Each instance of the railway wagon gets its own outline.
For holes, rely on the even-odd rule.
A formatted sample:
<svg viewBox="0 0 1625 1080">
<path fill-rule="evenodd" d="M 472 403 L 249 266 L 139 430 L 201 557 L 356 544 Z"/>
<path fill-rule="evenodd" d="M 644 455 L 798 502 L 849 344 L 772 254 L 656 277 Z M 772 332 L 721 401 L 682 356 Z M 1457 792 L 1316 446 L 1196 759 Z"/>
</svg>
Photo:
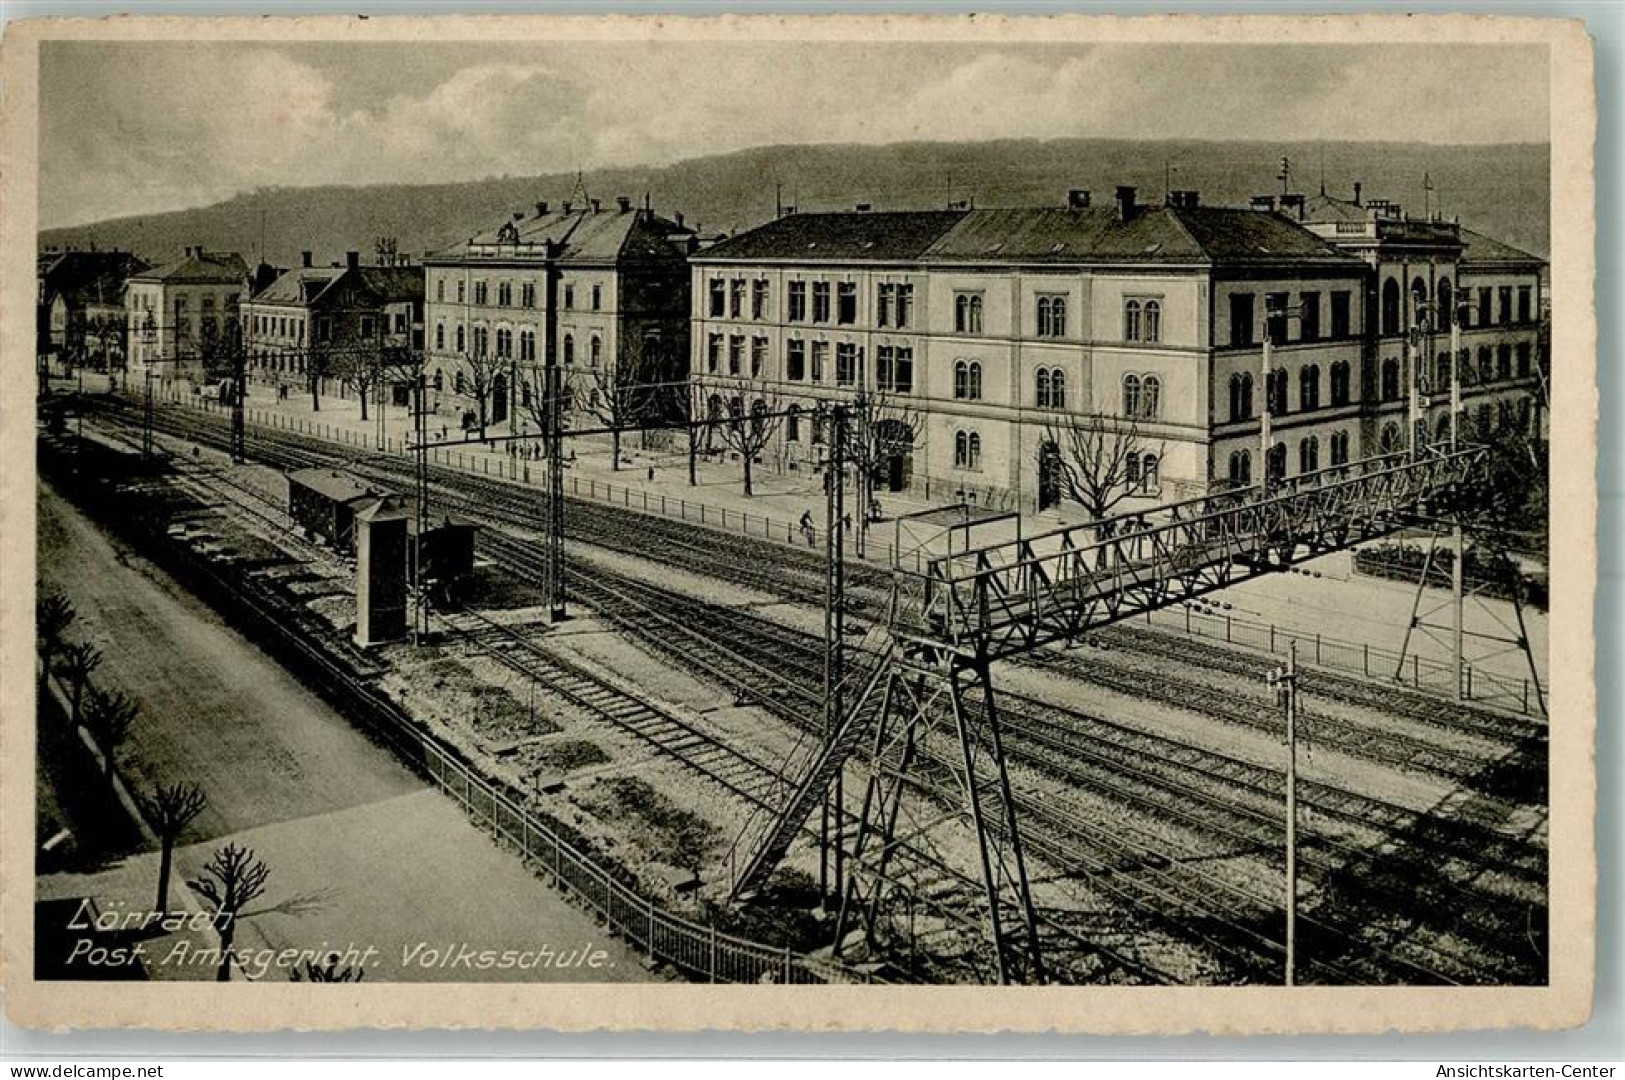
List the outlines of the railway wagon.
<svg viewBox="0 0 1625 1080">
<path fill-rule="evenodd" d="M 382 501 L 397 499 L 396 493 L 373 486 L 350 474 L 332 468 L 311 468 L 287 472 L 289 516 L 300 526 L 338 551 L 348 554 L 354 551 L 355 514 Z"/>
<path fill-rule="evenodd" d="M 418 544 L 419 561 L 425 581 L 445 596 L 455 598 L 473 570 L 475 540 L 479 525 L 444 513 L 432 516 L 421 534 L 415 517 L 408 522 L 409 542 Z M 416 567 L 408 566 L 409 577 L 416 572 Z"/>
</svg>

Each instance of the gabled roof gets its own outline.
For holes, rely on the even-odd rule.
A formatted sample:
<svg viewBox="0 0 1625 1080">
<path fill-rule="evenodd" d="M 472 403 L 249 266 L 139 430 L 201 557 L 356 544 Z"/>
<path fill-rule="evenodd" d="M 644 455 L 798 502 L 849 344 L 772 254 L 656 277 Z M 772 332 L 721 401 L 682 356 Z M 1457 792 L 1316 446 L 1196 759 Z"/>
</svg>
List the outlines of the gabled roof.
<svg viewBox="0 0 1625 1080">
<path fill-rule="evenodd" d="M 1141 207 L 1125 221 L 1114 206 L 1079 208 L 1023 208 L 883 213 L 861 212 L 797 215 L 782 218 L 721 243 L 696 256 L 694 260 L 774 260 L 814 262 L 895 261 L 930 263 L 1051 263 L 1055 264 L 1142 263 L 1205 265 L 1312 261 L 1355 269 L 1360 263 L 1281 215 L 1249 210 L 1197 207 Z"/>
<path fill-rule="evenodd" d="M 157 281 L 170 284 L 243 282 L 248 276 L 247 265 L 239 253 L 213 253 L 204 252 L 191 254 L 179 261 L 131 275 L 129 281 Z"/>
<path fill-rule="evenodd" d="M 1307 196 L 1304 203 L 1304 221 L 1314 223 L 1361 222 L 1371 220 L 1373 207 L 1321 193 Z"/>
<path fill-rule="evenodd" d="M 1545 266 L 1546 261 L 1537 256 L 1462 226 L 1460 233 L 1466 248 L 1460 260 L 1462 266 L 1486 265 L 1490 264 L 1528 266 Z"/>
<path fill-rule="evenodd" d="M 250 303 L 304 306 L 329 285 L 343 272 L 343 268 L 321 267 L 301 267 L 284 272 L 269 285 L 251 298 Z"/>
<path fill-rule="evenodd" d="M 349 503 L 361 499 L 387 498 L 391 493 L 379 490 L 352 474 L 329 468 L 314 467 L 300 470 L 291 471 L 286 474 L 290 483 L 316 492 L 336 502 Z"/>
<path fill-rule="evenodd" d="M 61 296 L 71 307 L 81 307 L 90 303 L 120 303 L 126 280 L 130 275 L 147 269 L 147 264 L 131 252 L 70 251 L 53 253 L 41 257 L 39 268 L 44 288 L 44 298 L 48 303 Z"/>
<path fill-rule="evenodd" d="M 421 265 L 399 266 L 361 265 L 353 271 L 362 286 L 375 295 L 383 303 L 420 302 L 425 298 L 425 275 Z"/>
<path fill-rule="evenodd" d="M 686 257 L 682 243 L 694 230 L 643 210 L 593 209 L 589 206 L 515 219 L 430 255 L 424 262 L 438 264 L 507 260 L 540 261 L 548 244 L 556 246 L 558 264 L 604 265 L 627 261 L 678 260 Z"/>
<path fill-rule="evenodd" d="M 777 219 L 723 241 L 694 256 L 695 261 L 715 260 L 912 261 L 920 258 L 967 214 L 963 211 L 904 211 L 896 212 L 849 212 L 794 214 Z"/>
</svg>

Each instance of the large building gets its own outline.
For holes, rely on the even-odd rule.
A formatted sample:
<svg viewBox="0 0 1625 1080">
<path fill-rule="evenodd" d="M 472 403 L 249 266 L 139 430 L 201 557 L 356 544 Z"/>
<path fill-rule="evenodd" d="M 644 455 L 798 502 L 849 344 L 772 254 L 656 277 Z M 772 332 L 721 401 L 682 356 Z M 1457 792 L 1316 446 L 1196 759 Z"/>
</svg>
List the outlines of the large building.
<svg viewBox="0 0 1625 1080">
<path fill-rule="evenodd" d="M 64 367 L 85 363 L 96 369 L 113 371 L 123 368 L 126 332 L 124 299 L 127 277 L 147 268 L 147 263 L 129 252 L 67 250 L 42 253 L 38 267 L 38 354 L 57 360 Z"/>
<path fill-rule="evenodd" d="M 350 251 L 343 264 L 314 267 L 310 251 L 302 253 L 301 266 L 286 271 L 242 305 L 244 333 L 250 379 L 269 383 L 302 385 L 313 377 L 323 381 L 341 379 L 350 357 L 365 349 L 419 349 L 423 348 L 424 268 L 393 258 L 384 263 L 363 265 L 358 252 Z"/>
<path fill-rule="evenodd" d="M 151 370 L 165 377 L 179 377 L 197 381 L 207 376 L 206 363 L 218 343 L 229 339 L 235 327 L 241 300 L 248 288 L 249 270 L 238 253 L 207 253 L 201 246 L 187 248 L 183 260 L 135 273 L 127 281 L 125 300 L 128 335 L 127 357 L 132 372 L 139 375 Z"/>
<path fill-rule="evenodd" d="M 1193 192 L 1174 192 L 1165 205 L 1141 205 L 1131 188 L 1119 188 L 1112 205 L 1095 205 L 1087 192 L 1073 191 L 1064 207 L 1046 208 L 809 214 L 785 216 L 693 256 L 693 370 L 713 413 L 741 407 L 790 412 L 773 451 L 788 469 L 821 458 L 821 426 L 796 414 L 865 391 L 887 415 L 910 414 L 896 429 L 905 447 L 881 464 L 879 481 L 892 487 L 1046 505 L 1057 499 L 1054 462 L 1076 427 L 1100 430 L 1109 453 L 1131 446 L 1120 472 L 1133 497 L 1168 500 L 1262 475 L 1260 416 L 1267 385 L 1273 398 L 1271 470 L 1288 477 L 1379 452 L 1390 415 L 1407 407 L 1377 375 L 1377 271 L 1366 256 L 1276 210 L 1205 207 Z M 1270 374 L 1263 369 L 1265 337 L 1270 338 Z"/>
<path fill-rule="evenodd" d="M 516 213 L 499 227 L 426 258 L 426 361 L 433 408 L 496 424 L 527 414 L 532 401 L 540 402 L 541 367 L 545 364 L 550 295 L 554 297 L 555 353 L 577 406 L 584 406 L 616 383 L 683 383 L 687 378 L 689 291 L 687 257 L 693 245 L 694 231 L 621 197 L 609 208 L 597 200 L 565 203 L 556 208 L 538 202 L 533 214 Z"/>
</svg>

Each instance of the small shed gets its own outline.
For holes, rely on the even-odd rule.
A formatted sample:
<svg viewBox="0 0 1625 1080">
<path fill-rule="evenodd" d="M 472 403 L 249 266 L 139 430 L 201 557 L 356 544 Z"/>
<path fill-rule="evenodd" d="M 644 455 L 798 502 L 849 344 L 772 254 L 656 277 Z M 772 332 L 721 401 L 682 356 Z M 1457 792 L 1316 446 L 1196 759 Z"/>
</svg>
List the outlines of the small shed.
<svg viewBox="0 0 1625 1080">
<path fill-rule="evenodd" d="M 418 544 L 419 559 L 426 581 L 449 591 L 466 579 L 473 571 L 475 541 L 479 527 L 476 523 L 448 514 L 431 514 L 422 535 L 418 536 L 419 526 L 415 515 L 408 523 L 412 541 Z"/>
<path fill-rule="evenodd" d="M 348 473 L 329 468 L 309 468 L 288 473 L 290 517 L 303 528 L 324 540 L 336 550 L 347 553 L 354 550 L 354 523 L 356 513 L 382 501 L 395 499 L 394 493 L 374 486 Z"/>
</svg>

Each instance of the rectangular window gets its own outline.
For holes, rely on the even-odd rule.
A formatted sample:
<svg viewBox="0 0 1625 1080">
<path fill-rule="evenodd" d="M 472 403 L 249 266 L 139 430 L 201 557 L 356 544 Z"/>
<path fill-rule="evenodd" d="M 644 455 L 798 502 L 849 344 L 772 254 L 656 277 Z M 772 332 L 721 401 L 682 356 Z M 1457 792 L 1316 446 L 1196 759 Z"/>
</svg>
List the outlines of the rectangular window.
<svg viewBox="0 0 1625 1080">
<path fill-rule="evenodd" d="M 811 381 L 818 383 L 823 383 L 828 359 L 829 346 L 827 341 L 814 341 L 812 345 Z"/>
<path fill-rule="evenodd" d="M 852 343 L 844 342 L 838 344 L 836 349 L 837 383 L 842 386 L 852 386 L 857 383 L 858 377 L 857 346 Z"/>
<path fill-rule="evenodd" d="M 1484 286 L 1478 288 L 1478 303 L 1477 326 L 1488 326 L 1492 324 L 1492 295 L 1490 287 Z"/>
<path fill-rule="evenodd" d="M 912 319 L 913 298 L 914 288 L 913 284 L 899 284 L 897 290 L 896 327 L 901 328 L 907 328 L 911 325 Z"/>
<path fill-rule="evenodd" d="M 760 320 L 767 318 L 769 283 L 767 279 L 757 279 L 752 282 L 751 319 Z"/>
<path fill-rule="evenodd" d="M 730 282 L 729 297 L 729 318 L 738 319 L 743 317 L 744 300 L 746 283 L 743 279 L 735 279 Z"/>
<path fill-rule="evenodd" d="M 475 282 L 474 291 L 474 304 L 477 306 L 483 306 L 487 304 L 488 296 L 487 283 L 483 281 Z"/>
<path fill-rule="evenodd" d="M 1526 285 L 1518 287 L 1518 295 L 1517 318 L 1520 323 L 1528 323 L 1532 321 L 1532 288 Z"/>
<path fill-rule="evenodd" d="M 787 378 L 791 381 L 804 381 L 806 377 L 806 343 L 799 339 L 790 339 L 786 341 Z"/>
<path fill-rule="evenodd" d="M 726 286 L 724 280 L 719 278 L 711 278 L 709 282 L 709 307 L 708 311 L 711 318 L 724 318 L 726 313 Z"/>
<path fill-rule="evenodd" d="M 1351 294 L 1347 291 L 1336 291 L 1331 294 L 1331 336 L 1335 339 L 1343 339 L 1351 336 Z"/>
<path fill-rule="evenodd" d="M 521 289 L 521 302 L 523 307 L 528 308 L 535 308 L 536 287 L 534 283 L 527 282 L 522 284 Z"/>
<path fill-rule="evenodd" d="M 1267 333 L 1272 344 L 1281 345 L 1287 343 L 1288 329 L 1287 309 L 1290 295 L 1286 293 L 1276 292 L 1266 294 L 1266 307 Z"/>
<path fill-rule="evenodd" d="M 1229 298 L 1230 333 L 1228 342 L 1233 346 L 1246 346 L 1254 344 L 1254 295 L 1249 293 L 1232 293 Z"/>
<path fill-rule="evenodd" d="M 888 327 L 892 325 L 893 314 L 895 306 L 897 286 L 895 284 L 883 283 L 877 287 L 876 321 L 877 327 Z"/>
<path fill-rule="evenodd" d="M 806 322 L 807 312 L 806 305 L 807 301 L 806 282 L 794 281 L 788 284 L 788 304 L 787 321 L 794 322 Z"/>
<path fill-rule="evenodd" d="M 503 307 L 510 307 L 512 299 L 511 285 L 508 281 L 499 282 L 498 289 L 498 306 Z"/>
<path fill-rule="evenodd" d="M 456 297 L 456 303 L 461 304 L 465 303 L 466 289 L 466 282 L 460 280 L 457 282 Z"/>
<path fill-rule="evenodd" d="M 1499 322 L 1503 325 L 1510 324 L 1512 320 L 1512 286 L 1499 286 L 1498 290 L 1499 310 Z"/>
<path fill-rule="evenodd" d="M 907 394 L 912 394 L 912 347 L 897 347 L 896 352 L 892 389 L 894 393 Z"/>
<path fill-rule="evenodd" d="M 768 339 L 764 337 L 753 337 L 751 345 L 751 378 L 762 378 L 766 366 L 768 349 Z"/>
<path fill-rule="evenodd" d="M 845 325 L 854 325 L 857 320 L 857 283 L 846 281 L 838 283 L 836 316 L 838 324 Z"/>
<path fill-rule="evenodd" d="M 707 369 L 709 374 L 717 374 L 720 367 L 722 348 L 722 335 L 713 333 L 708 336 Z"/>
<path fill-rule="evenodd" d="M 436 298 L 437 302 L 445 302 L 445 280 L 441 278 L 436 280 Z"/>
<path fill-rule="evenodd" d="M 829 282 L 814 282 L 813 287 L 813 304 L 812 321 L 816 323 L 826 323 L 830 321 L 831 311 L 831 291 Z"/>
<path fill-rule="evenodd" d="M 744 341 L 743 335 L 732 335 L 729 340 L 728 375 L 733 376 L 740 376 L 743 365 Z"/>
<path fill-rule="evenodd" d="M 398 334 L 406 332 L 407 328 L 407 318 L 405 313 L 396 313 L 394 317 L 394 332 Z"/>
<path fill-rule="evenodd" d="M 602 285 L 596 283 L 592 286 L 591 299 L 591 304 L 592 310 L 601 310 L 602 304 Z"/>
<path fill-rule="evenodd" d="M 563 299 L 562 306 L 566 309 L 574 309 L 574 285 L 565 285 L 563 291 Z"/>
<path fill-rule="evenodd" d="M 1313 342 L 1320 339 L 1320 292 L 1305 292 L 1300 293 L 1301 314 L 1300 319 L 1300 340 L 1307 342 Z"/>
</svg>

